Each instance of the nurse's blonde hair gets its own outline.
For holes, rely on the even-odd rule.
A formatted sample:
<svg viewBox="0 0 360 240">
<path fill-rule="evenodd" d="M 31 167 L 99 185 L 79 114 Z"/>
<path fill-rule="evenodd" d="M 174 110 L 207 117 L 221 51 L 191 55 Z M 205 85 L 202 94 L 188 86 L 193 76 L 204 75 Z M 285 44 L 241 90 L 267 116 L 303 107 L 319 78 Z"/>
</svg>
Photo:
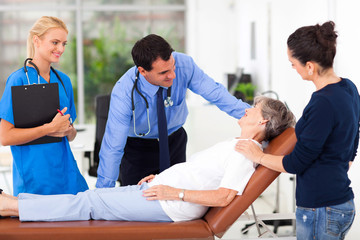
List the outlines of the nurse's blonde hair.
<svg viewBox="0 0 360 240">
<path fill-rule="evenodd" d="M 34 43 L 33 42 L 33 38 L 36 34 L 40 39 L 44 34 L 46 34 L 49 29 L 54 28 L 59 28 L 64 29 L 68 34 L 68 30 L 64 22 L 60 19 L 55 17 L 49 16 L 43 16 L 36 21 L 32 27 L 29 32 L 29 35 L 27 41 L 27 57 L 29 58 L 33 58 L 35 53 Z"/>
</svg>

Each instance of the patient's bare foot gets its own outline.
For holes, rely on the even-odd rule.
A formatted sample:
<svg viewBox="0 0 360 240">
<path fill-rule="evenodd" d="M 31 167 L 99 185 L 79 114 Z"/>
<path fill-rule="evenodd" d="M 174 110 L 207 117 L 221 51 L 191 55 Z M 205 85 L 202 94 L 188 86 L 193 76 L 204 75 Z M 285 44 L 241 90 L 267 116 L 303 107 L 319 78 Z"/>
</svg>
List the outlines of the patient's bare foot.
<svg viewBox="0 0 360 240">
<path fill-rule="evenodd" d="M 18 198 L 12 195 L 8 194 L 7 194 L 4 192 L 3 191 L 1 195 L 4 195 L 5 197 L 9 197 L 9 198 L 17 200 Z"/>
<path fill-rule="evenodd" d="M 18 202 L 17 198 L 7 194 L 6 195 L 3 191 L 1 195 L 0 193 L 0 215 L 3 216 L 18 216 Z"/>
</svg>

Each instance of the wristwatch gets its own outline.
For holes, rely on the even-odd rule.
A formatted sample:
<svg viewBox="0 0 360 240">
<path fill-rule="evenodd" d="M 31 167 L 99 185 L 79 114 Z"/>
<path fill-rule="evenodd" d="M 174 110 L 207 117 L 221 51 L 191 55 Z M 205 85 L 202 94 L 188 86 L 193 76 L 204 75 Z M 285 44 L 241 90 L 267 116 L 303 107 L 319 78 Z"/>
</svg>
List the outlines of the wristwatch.
<svg viewBox="0 0 360 240">
<path fill-rule="evenodd" d="M 181 201 L 184 201 L 184 191 L 186 190 L 182 189 L 178 196 Z"/>
</svg>

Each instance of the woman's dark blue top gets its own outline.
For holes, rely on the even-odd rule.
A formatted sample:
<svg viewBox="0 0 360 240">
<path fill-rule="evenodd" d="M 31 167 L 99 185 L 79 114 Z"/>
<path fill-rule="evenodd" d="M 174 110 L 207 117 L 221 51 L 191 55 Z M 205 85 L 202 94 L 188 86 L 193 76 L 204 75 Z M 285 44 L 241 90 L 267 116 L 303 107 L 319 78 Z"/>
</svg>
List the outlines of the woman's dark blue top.
<svg viewBox="0 0 360 240">
<path fill-rule="evenodd" d="M 283 166 L 287 172 L 296 174 L 297 183 L 296 190 L 296 202 L 297 206 L 304 207 L 315 208 L 340 204 L 352 199 L 354 195 L 350 185 L 350 181 L 348 177 L 349 161 L 353 161 L 356 155 L 359 140 L 360 102 L 359 94 L 355 85 L 348 79 L 343 79 L 339 82 L 334 84 L 330 84 L 319 90 L 313 93 L 309 103 L 305 108 L 302 116 L 297 123 L 295 129 L 297 140 L 296 145 L 292 153 L 284 157 L 283 162 Z"/>
</svg>

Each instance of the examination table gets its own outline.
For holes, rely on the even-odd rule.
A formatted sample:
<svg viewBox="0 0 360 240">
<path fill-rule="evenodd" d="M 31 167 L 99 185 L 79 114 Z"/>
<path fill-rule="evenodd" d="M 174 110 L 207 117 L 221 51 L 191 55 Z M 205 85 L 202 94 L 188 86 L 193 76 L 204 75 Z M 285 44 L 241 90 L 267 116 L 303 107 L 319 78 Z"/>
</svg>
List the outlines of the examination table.
<svg viewBox="0 0 360 240">
<path fill-rule="evenodd" d="M 100 239 L 104 240 L 121 239 L 193 239 L 215 239 L 215 236 L 221 238 L 227 230 L 247 209 L 268 186 L 278 177 L 279 173 L 268 169 L 262 166 L 258 166 L 241 196 L 236 196 L 234 200 L 226 207 L 211 207 L 203 218 L 191 221 L 170 223 L 148 222 L 105 221 L 94 220 L 86 221 L 56 222 L 21 222 L 16 218 L 8 218 L 0 219 L 0 240 L 24 239 L 28 240 L 57 239 L 68 239 L 85 240 Z M 290 153 L 295 146 L 296 140 L 294 128 L 289 128 L 279 136 L 271 141 L 265 151 L 265 152 L 277 155 L 282 155 Z"/>
</svg>

